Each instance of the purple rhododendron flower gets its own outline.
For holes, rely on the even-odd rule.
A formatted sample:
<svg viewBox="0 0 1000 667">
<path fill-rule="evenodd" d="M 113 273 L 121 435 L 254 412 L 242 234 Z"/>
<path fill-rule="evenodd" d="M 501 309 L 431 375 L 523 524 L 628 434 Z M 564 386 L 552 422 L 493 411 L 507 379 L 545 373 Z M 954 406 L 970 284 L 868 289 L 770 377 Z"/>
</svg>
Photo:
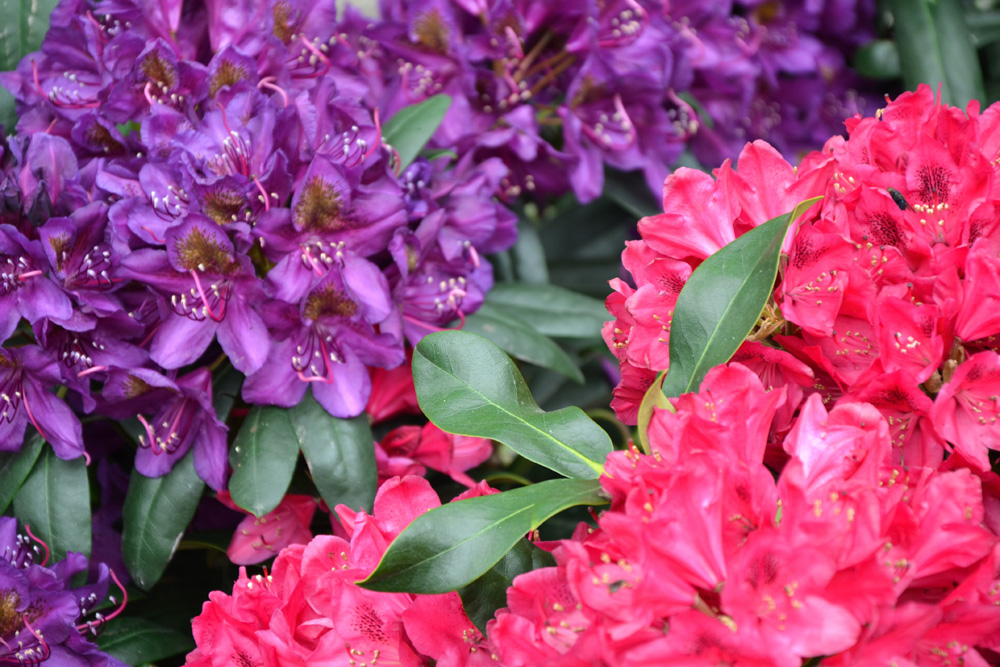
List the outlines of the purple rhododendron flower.
<svg viewBox="0 0 1000 667">
<path fill-rule="evenodd" d="M 17 101 L 19 119 L 0 156 L 0 383 L 4 396 L 0 449 L 16 450 L 31 422 L 65 459 L 85 453 L 71 408 L 122 419 L 140 414 L 147 425 L 135 464 L 145 475 L 163 475 L 190 449 L 200 475 L 215 489 L 225 486 L 225 429 L 212 412 L 209 366 L 220 350 L 246 378 L 241 395 L 250 404 L 296 405 L 308 389 L 333 416 L 357 416 L 369 400 L 369 370 L 403 364 L 406 347 L 479 308 L 494 279 L 487 254 L 503 252 L 517 240 L 517 217 L 508 206 L 526 199 L 544 204 L 571 191 L 583 202 L 600 195 L 606 168 L 639 172 L 657 194 L 668 169 L 686 147 L 709 165 L 736 155 L 747 138 L 765 137 L 789 155 L 819 144 L 867 99 L 845 66 L 853 50 L 871 36 L 873 0 L 762 3 L 623 0 L 543 3 L 526 0 L 382 0 L 382 18 L 371 21 L 349 7 L 339 19 L 334 0 L 213 0 L 205 3 L 61 0 L 40 50 L 0 77 Z M 401 110 L 441 93 L 452 101 L 423 154 L 404 166 L 382 127 Z"/>
</svg>

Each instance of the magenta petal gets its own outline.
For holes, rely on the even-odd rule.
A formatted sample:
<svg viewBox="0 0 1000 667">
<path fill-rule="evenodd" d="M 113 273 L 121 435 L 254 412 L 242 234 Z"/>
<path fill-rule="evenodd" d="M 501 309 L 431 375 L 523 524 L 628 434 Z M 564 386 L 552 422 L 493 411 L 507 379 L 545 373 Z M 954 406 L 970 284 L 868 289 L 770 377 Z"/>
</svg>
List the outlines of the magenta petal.
<svg viewBox="0 0 1000 667">
<path fill-rule="evenodd" d="M 341 418 L 348 418 L 356 416 L 364 410 L 370 393 L 370 378 L 366 366 L 353 354 L 347 352 L 344 362 L 335 365 L 331 373 L 332 383 L 312 382 L 313 396 L 331 415 Z"/>
<path fill-rule="evenodd" d="M 166 369 L 176 369 L 192 363 L 202 355 L 212 341 L 219 324 L 209 319 L 199 322 L 183 316 L 171 314 L 163 323 L 157 332 L 151 346 L 150 353 L 151 359 Z"/>
</svg>

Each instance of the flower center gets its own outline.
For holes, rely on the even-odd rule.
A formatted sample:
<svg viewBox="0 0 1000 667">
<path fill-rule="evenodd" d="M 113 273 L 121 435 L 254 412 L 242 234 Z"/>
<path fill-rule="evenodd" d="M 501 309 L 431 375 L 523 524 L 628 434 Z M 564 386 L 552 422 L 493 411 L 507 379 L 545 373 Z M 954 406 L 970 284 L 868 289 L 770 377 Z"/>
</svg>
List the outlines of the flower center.
<svg viewBox="0 0 1000 667">
<path fill-rule="evenodd" d="M 317 231 L 335 231 L 347 227 L 346 222 L 340 215 L 340 199 L 335 189 L 319 176 L 314 176 L 305 184 L 299 200 L 294 207 L 293 215 L 296 226 L 299 230 Z"/>
</svg>

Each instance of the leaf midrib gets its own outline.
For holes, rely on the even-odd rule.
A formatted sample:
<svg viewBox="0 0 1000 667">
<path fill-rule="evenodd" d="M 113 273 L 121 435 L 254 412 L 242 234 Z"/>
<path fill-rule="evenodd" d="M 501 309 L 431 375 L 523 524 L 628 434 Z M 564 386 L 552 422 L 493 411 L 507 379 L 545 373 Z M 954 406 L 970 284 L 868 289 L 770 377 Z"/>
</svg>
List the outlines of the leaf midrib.
<svg viewBox="0 0 1000 667">
<path fill-rule="evenodd" d="M 421 354 L 422 357 L 445 374 L 464 386 L 488 404 L 495 407 L 503 413 L 526 425 L 532 430 L 540 434 L 545 438 L 552 441 L 581 459 L 588 467 L 600 474 L 604 473 L 603 465 L 595 462 L 551 435 L 493 401 L 465 381 L 429 359 L 425 354 Z M 552 414 L 544 411 L 536 405 L 539 415 Z M 463 433 L 462 435 L 471 435 Z"/>
<path fill-rule="evenodd" d="M 768 256 L 772 248 L 780 240 L 777 236 L 758 257 L 748 275 L 748 279 L 743 281 L 740 287 L 733 296 L 708 338 L 708 343 L 704 348 L 693 367 L 693 371 L 682 393 L 689 393 L 710 350 L 712 350 L 718 333 L 722 326 L 727 320 L 729 313 L 734 310 L 740 296 L 751 283 L 751 279 L 763 264 L 764 258 Z"/>
</svg>

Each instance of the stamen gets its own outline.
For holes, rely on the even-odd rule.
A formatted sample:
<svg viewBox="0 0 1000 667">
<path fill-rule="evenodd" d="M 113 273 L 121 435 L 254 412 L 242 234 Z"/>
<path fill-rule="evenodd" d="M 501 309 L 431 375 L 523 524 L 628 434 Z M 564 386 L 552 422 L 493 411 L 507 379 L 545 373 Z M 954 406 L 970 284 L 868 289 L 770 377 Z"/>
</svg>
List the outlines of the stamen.
<svg viewBox="0 0 1000 667">
<path fill-rule="evenodd" d="M 39 544 L 43 547 L 45 551 L 45 555 L 43 561 L 39 564 L 44 567 L 49 559 L 50 553 L 49 548 L 46 543 L 32 533 L 29 525 L 25 523 L 25 530 L 29 537 Z"/>
</svg>

